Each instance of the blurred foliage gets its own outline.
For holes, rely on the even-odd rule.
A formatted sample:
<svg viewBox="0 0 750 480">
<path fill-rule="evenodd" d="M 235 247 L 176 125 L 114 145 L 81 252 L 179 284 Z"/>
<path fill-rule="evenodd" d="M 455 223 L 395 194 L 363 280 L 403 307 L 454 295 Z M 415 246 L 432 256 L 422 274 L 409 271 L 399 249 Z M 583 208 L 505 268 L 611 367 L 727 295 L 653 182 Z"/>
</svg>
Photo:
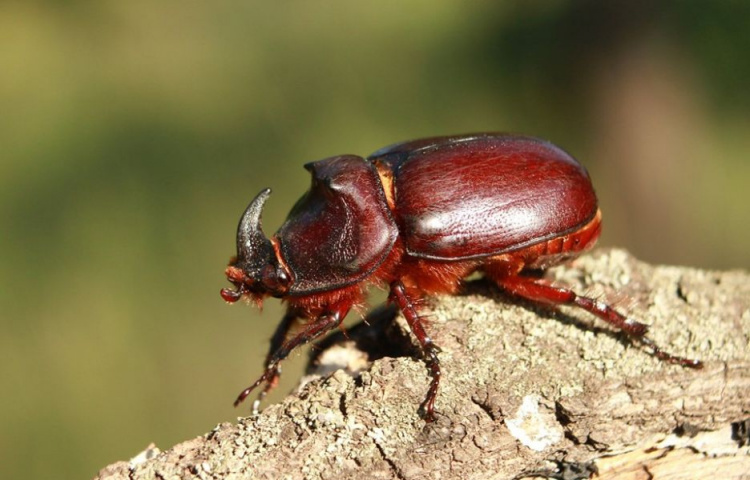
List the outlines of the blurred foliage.
<svg viewBox="0 0 750 480">
<path fill-rule="evenodd" d="M 747 183 L 750 178 L 750 91 L 746 87 L 750 72 L 750 4 L 745 2 L 643 1 L 464 2 L 443 0 L 409 2 L 134 1 L 0 3 L 0 242 L 1 382 L 3 394 L 0 478 L 87 478 L 107 463 L 132 456 L 153 440 L 163 449 L 248 411 L 231 409 L 233 396 L 259 373 L 267 339 L 281 314 L 278 302 L 269 301 L 262 317 L 250 308 L 224 306 L 218 295 L 223 267 L 232 253 L 235 224 L 246 203 L 265 185 L 275 188 L 263 219 L 272 232 L 308 182 L 302 163 L 340 153 L 367 154 L 383 145 L 420 136 L 488 130 L 519 131 L 550 139 L 574 153 L 588 167 L 597 186 L 606 223 L 602 244 L 625 246 L 646 261 L 723 268 L 750 266 Z M 280 394 L 293 386 L 305 357 L 296 354 Z"/>
</svg>

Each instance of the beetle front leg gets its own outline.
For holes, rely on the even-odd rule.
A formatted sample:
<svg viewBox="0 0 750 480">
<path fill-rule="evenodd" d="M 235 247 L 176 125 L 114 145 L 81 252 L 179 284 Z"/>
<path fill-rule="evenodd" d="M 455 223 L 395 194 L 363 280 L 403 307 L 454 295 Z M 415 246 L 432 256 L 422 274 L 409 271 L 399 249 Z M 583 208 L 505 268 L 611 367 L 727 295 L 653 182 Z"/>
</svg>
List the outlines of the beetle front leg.
<svg viewBox="0 0 750 480">
<path fill-rule="evenodd" d="M 280 363 L 276 362 L 275 366 L 271 366 L 274 355 L 283 345 L 288 336 L 292 326 L 299 316 L 294 314 L 291 309 L 288 309 L 271 338 L 269 349 L 265 360 L 264 367 L 267 370 L 272 369 L 273 373 L 269 377 L 265 383 L 264 387 L 253 404 L 253 412 L 257 413 L 259 405 L 271 390 L 278 386 L 281 373 Z"/>
<path fill-rule="evenodd" d="M 411 330 L 417 338 L 425 356 L 425 361 L 431 373 L 431 383 L 426 397 L 419 410 L 426 422 L 431 422 L 435 420 L 434 411 L 434 405 L 436 398 L 440 380 L 441 372 L 438 355 L 439 349 L 425 331 L 422 319 L 419 314 L 416 305 L 419 298 L 408 293 L 406 288 L 401 281 L 391 283 L 389 299 L 397 305 L 402 312 Z"/>
<path fill-rule="evenodd" d="M 574 305 L 592 314 L 618 328 L 651 349 L 654 356 L 666 362 L 693 368 L 702 368 L 702 361 L 676 356 L 665 352 L 646 336 L 649 326 L 638 322 L 623 315 L 608 305 L 595 299 L 579 295 L 569 289 L 546 284 L 536 279 L 519 276 L 510 276 L 505 278 L 495 279 L 499 286 L 510 293 L 537 303 L 556 305 Z"/>
<path fill-rule="evenodd" d="M 346 308 L 324 314 L 318 317 L 304 328 L 304 330 L 287 341 L 283 341 L 286 334 L 280 339 L 276 337 L 280 334 L 285 321 L 290 321 L 290 326 L 294 318 L 290 320 L 285 316 L 272 340 L 272 348 L 275 341 L 281 344 L 268 358 L 266 362 L 266 369 L 262 376 L 240 393 L 234 403 L 236 408 L 252 391 L 263 383 L 268 384 L 261 394 L 270 390 L 269 384 L 278 379 L 280 362 L 286 358 L 295 348 L 314 340 L 323 334 L 340 325 L 349 309 Z M 260 398 L 254 404 L 253 410 L 256 414 Z"/>
</svg>

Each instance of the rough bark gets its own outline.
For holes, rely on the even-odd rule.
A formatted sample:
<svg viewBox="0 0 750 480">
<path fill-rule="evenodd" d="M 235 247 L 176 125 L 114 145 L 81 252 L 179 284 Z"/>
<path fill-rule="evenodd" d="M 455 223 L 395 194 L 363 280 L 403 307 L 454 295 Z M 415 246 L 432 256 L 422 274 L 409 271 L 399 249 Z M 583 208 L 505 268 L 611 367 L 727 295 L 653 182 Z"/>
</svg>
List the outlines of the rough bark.
<svg viewBox="0 0 750 480">
<path fill-rule="evenodd" d="M 643 264 L 621 250 L 601 250 L 548 272 L 547 277 L 559 284 L 610 303 L 651 326 L 650 337 L 668 352 L 704 360 L 706 368 L 697 370 L 666 364 L 589 314 L 573 308 L 544 309 L 506 297 L 486 283 L 472 282 L 461 296 L 432 298 L 425 307 L 432 313 L 430 331 L 441 352 L 443 375 L 437 406 L 437 422 L 428 425 L 416 414 L 430 381 L 423 362 L 409 353 L 410 338 L 401 317 L 394 323 L 355 330 L 349 341 L 332 342 L 317 360 L 321 371 L 345 364 L 357 374 L 341 370 L 323 377 L 312 375 L 299 391 L 255 416 L 219 425 L 207 434 L 161 452 L 151 448 L 138 460 L 113 464 L 99 472 L 98 479 L 249 478 L 274 479 L 430 479 L 587 478 L 598 469 L 599 478 L 750 478 L 750 453 L 747 446 L 750 411 L 750 275 L 740 271 L 718 272 Z M 385 354 L 372 347 L 387 340 L 386 355 L 405 354 L 365 361 Z"/>
</svg>

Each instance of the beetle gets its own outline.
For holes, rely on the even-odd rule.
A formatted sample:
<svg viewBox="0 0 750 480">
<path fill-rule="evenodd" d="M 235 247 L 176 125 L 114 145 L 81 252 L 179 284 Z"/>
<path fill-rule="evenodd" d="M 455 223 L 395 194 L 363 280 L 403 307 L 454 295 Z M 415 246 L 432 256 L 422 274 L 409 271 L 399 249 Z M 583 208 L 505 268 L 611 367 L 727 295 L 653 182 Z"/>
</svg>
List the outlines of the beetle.
<svg viewBox="0 0 750 480">
<path fill-rule="evenodd" d="M 609 305 L 546 282 L 527 272 L 543 270 L 573 259 L 593 246 L 601 233 L 601 212 L 587 171 L 571 155 L 547 141 L 525 136 L 484 133 L 480 134 L 427 138 L 395 144 L 378 150 L 366 159 L 355 155 L 335 156 L 304 165 L 313 177 L 310 189 L 299 199 L 276 234 L 269 239 L 261 228 L 261 213 L 271 191 L 267 187 L 254 198 L 242 216 L 237 229 L 237 252 L 224 273 L 235 289 L 223 288 L 220 295 L 231 304 L 244 296 L 260 306 L 268 295 L 286 301 L 288 309 L 271 340 L 263 374 L 237 397 L 235 407 L 260 385 L 264 385 L 253 409 L 279 381 L 280 363 L 295 347 L 311 341 L 340 325 L 351 308 L 361 309 L 369 286 L 389 288 L 389 300 L 399 308 L 421 347 L 432 380 L 419 411 L 427 422 L 434 420 L 434 406 L 441 375 L 437 346 L 433 343 L 419 305 L 426 295 L 457 293 L 463 279 L 479 271 L 509 294 L 536 303 L 550 305 L 575 305 L 618 328 L 651 349 L 656 358 L 699 369 L 702 362 L 667 354 L 645 336 L 649 327 L 622 314 Z M 306 321 L 300 332 L 291 333 L 298 318 Z"/>
</svg>

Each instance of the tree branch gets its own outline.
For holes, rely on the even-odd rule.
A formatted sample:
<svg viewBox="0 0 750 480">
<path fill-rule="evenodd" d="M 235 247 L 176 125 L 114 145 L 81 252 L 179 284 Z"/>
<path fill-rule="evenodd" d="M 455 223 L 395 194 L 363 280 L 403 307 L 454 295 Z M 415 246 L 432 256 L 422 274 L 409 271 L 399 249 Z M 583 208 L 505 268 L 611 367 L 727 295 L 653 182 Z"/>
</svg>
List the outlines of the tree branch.
<svg viewBox="0 0 750 480">
<path fill-rule="evenodd" d="M 355 330 L 341 343 L 330 342 L 315 363 L 322 372 L 345 364 L 354 376 L 342 370 L 321 378 L 312 375 L 300 391 L 256 416 L 218 425 L 211 433 L 178 445 L 150 458 L 110 465 L 99 473 L 97 479 L 248 478 L 288 479 L 369 478 L 393 479 L 586 478 L 597 469 L 601 478 L 658 478 L 669 473 L 675 478 L 738 478 L 750 471 L 747 430 L 750 407 L 750 276 L 743 272 L 711 272 L 679 267 L 655 267 L 639 262 L 621 250 L 601 250 L 548 272 L 547 277 L 559 284 L 610 303 L 651 326 L 650 337 L 668 352 L 704 360 L 705 369 L 697 370 L 666 364 L 590 315 L 573 308 L 546 310 L 502 296 L 497 289 L 481 281 L 468 285 L 465 294 L 430 300 L 430 335 L 441 348 L 442 382 L 436 406 L 437 422 L 425 425 L 416 412 L 428 389 L 429 377 L 423 362 L 413 355 L 414 349 L 402 318 Z"/>
</svg>

